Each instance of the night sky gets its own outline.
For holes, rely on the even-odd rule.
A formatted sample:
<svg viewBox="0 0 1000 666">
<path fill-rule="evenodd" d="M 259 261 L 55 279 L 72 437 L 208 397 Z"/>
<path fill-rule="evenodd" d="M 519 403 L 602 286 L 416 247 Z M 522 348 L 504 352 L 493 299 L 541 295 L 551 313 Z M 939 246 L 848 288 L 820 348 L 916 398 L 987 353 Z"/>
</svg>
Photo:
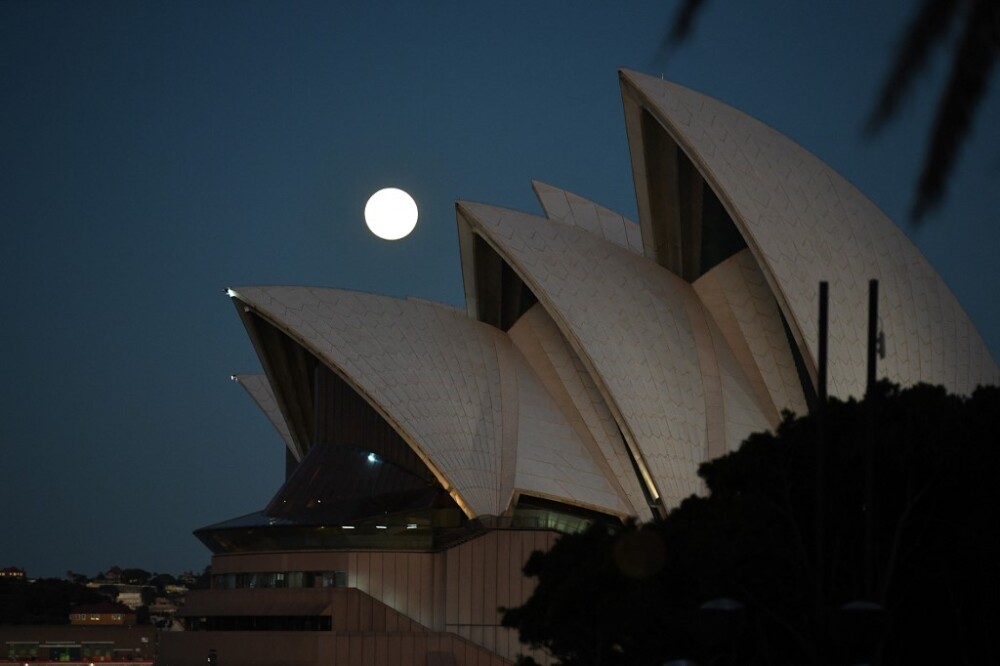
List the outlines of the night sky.
<svg viewBox="0 0 1000 666">
<path fill-rule="evenodd" d="M 994 90 L 983 106 L 943 207 L 916 230 L 906 221 L 936 95 L 948 68 L 937 58 L 898 121 L 872 140 L 861 133 L 912 3 L 887 0 L 777 2 L 710 0 L 689 44 L 667 55 L 662 46 L 674 2 L 177 2 L 43 2 L 0 2 L 0 282 L 4 290 L 0 363 L 0 566 L 19 565 L 31 576 L 63 576 L 68 569 L 92 575 L 115 564 L 163 572 L 203 569 L 211 557 L 191 530 L 262 508 L 282 482 L 284 457 L 280 437 L 229 374 L 259 371 L 259 363 L 223 288 L 254 284 L 321 285 L 463 303 L 453 201 L 465 198 L 539 213 L 529 182 L 537 178 L 636 218 L 617 72 L 622 67 L 663 76 L 718 98 L 768 123 L 835 167 L 900 224 L 952 287 L 996 357 L 1000 357 L 997 250 L 1000 246 L 997 125 L 1000 100 Z M 385 185 L 405 188 L 416 198 L 421 218 L 412 236 L 392 243 L 371 237 L 361 215 L 368 195 Z"/>
</svg>

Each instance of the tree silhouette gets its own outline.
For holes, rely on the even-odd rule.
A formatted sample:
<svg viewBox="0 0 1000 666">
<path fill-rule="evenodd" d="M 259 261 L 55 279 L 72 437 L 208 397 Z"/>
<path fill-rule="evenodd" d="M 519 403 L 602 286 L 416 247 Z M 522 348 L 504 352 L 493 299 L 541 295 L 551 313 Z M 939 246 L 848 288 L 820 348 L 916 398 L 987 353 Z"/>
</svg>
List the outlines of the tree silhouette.
<svg viewBox="0 0 1000 666">
<path fill-rule="evenodd" d="M 0 624 L 69 624 L 72 606 L 91 603 L 107 600 L 100 593 L 79 583 L 57 579 L 43 579 L 32 582 L 22 580 L 0 581 Z"/>
<path fill-rule="evenodd" d="M 905 30 L 892 67 L 867 124 L 867 134 L 874 134 L 892 120 L 936 48 L 944 45 L 954 24 L 962 23 L 959 39 L 954 43 L 948 80 L 938 100 L 935 118 L 928 137 L 926 153 L 911 209 L 911 219 L 918 225 L 927 213 L 939 205 L 943 197 L 962 145 L 966 140 L 978 107 L 984 97 L 1000 48 L 1000 3 L 996 0 L 920 0 L 913 19 Z M 689 37 L 704 0 L 682 0 L 669 32 L 669 42 L 680 43 Z"/>
<path fill-rule="evenodd" d="M 882 383 L 867 402 L 829 400 L 824 419 L 824 437 L 818 441 L 816 418 L 787 416 L 776 432 L 752 435 L 737 451 L 700 466 L 709 495 L 688 498 L 661 521 L 609 530 L 605 525 L 560 538 L 549 552 L 532 555 L 524 573 L 537 579 L 537 588 L 523 606 L 504 610 L 503 624 L 517 629 L 522 640 L 555 656 L 561 664 L 660 664 L 675 659 L 728 664 L 949 663 L 998 663 L 1000 644 L 992 629 L 1000 618 L 995 596 L 1000 589 L 1000 485 L 1000 387 L 981 388 L 970 398 L 953 397 L 940 388 L 923 385 L 904 390 Z M 865 483 L 870 468 L 874 484 Z"/>
</svg>

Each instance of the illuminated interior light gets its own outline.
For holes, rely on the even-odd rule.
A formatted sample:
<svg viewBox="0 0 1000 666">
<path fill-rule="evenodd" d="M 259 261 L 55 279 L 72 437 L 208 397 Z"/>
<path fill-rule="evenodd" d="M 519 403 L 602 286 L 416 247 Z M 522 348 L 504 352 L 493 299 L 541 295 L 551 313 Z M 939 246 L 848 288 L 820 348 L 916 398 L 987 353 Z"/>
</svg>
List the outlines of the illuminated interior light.
<svg viewBox="0 0 1000 666">
<path fill-rule="evenodd" d="M 411 529 L 415 529 L 417 528 L 417 524 L 413 523 L 409 523 L 411 524 L 407 524 L 406 529 L 410 530 Z"/>
<path fill-rule="evenodd" d="M 367 459 L 369 463 L 374 463 L 378 462 L 378 458 L 376 454 L 373 452 L 368 454 Z"/>
<path fill-rule="evenodd" d="M 346 530 L 351 530 L 355 529 L 354 526 L 346 525 L 345 525 L 341 527 L 341 529 Z"/>
<path fill-rule="evenodd" d="M 383 525 L 376 525 L 377 530 L 378 529 L 383 530 L 387 529 L 387 526 Z"/>
</svg>

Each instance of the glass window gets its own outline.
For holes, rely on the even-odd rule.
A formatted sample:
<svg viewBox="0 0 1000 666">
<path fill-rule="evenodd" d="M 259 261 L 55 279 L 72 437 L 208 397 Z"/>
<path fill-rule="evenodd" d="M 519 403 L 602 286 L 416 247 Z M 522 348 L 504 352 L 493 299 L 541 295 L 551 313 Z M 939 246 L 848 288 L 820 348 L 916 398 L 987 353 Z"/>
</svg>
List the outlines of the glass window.
<svg viewBox="0 0 1000 666">
<path fill-rule="evenodd" d="M 322 575 L 322 587 L 347 587 L 347 579 L 346 572 L 342 571 L 333 571 L 331 572 L 324 572 Z"/>
<path fill-rule="evenodd" d="M 7 658 L 12 661 L 35 661 L 38 656 L 38 642 L 9 642 L 7 645 Z"/>
</svg>

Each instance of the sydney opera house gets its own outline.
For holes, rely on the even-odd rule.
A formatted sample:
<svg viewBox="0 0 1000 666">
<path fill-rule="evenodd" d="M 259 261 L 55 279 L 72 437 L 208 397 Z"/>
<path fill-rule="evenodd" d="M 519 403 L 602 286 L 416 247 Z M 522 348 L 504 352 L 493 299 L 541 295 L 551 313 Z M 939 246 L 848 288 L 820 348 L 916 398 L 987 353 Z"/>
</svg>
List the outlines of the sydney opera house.
<svg viewBox="0 0 1000 666">
<path fill-rule="evenodd" d="M 286 481 L 262 511 L 196 530 L 212 554 L 213 589 L 192 594 L 184 611 L 188 631 L 164 634 L 159 660 L 170 665 L 203 663 L 210 654 L 221 664 L 408 664 L 507 665 L 528 648 L 500 624 L 499 608 L 521 604 L 531 590 L 520 569 L 531 551 L 548 547 L 559 534 L 596 521 L 649 520 L 701 490 L 698 463 L 733 450 L 750 433 L 775 427 L 784 410 L 805 414 L 816 399 L 819 282 L 830 283 L 829 394 L 860 397 L 865 387 L 869 279 L 880 282 L 880 325 L 886 341 L 878 375 L 904 385 L 930 381 L 960 394 L 999 380 L 997 367 L 959 303 L 923 256 L 879 209 L 829 167 L 781 134 L 723 103 L 658 78 L 623 70 L 620 81 L 639 217 L 638 223 L 549 184 L 533 183 L 543 216 L 460 200 L 456 212 L 466 307 L 312 287 L 234 287 L 228 292 L 260 360 L 264 374 L 237 378 L 275 425 L 286 445 Z"/>
</svg>

